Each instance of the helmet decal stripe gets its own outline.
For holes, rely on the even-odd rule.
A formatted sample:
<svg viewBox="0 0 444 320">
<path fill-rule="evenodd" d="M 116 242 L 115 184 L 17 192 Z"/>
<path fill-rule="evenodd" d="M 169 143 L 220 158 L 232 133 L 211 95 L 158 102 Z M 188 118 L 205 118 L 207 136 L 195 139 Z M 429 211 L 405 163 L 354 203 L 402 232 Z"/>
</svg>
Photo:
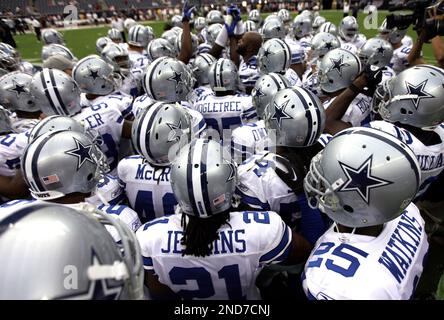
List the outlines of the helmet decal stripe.
<svg viewBox="0 0 444 320">
<path fill-rule="evenodd" d="M 305 98 L 299 91 L 296 87 L 293 91 L 295 92 L 301 102 L 303 106 L 306 111 L 307 123 L 307 134 L 305 138 L 304 143 L 303 145 L 307 146 L 308 145 L 312 139 L 313 125 L 313 116 L 312 111 L 308 105 Z"/>
<path fill-rule="evenodd" d="M 65 105 L 64 104 L 57 86 L 54 76 L 53 70 L 51 69 L 49 69 L 49 74 L 52 85 L 52 89 L 53 89 L 57 98 L 59 105 L 61 108 L 63 112 L 63 115 L 67 115 L 68 116 L 70 115 Z"/>
<path fill-rule="evenodd" d="M 203 199 L 205 209 L 207 216 L 211 215 L 211 203 L 209 197 L 208 189 L 207 172 L 208 150 L 208 144 L 209 140 L 204 140 L 201 155 L 200 171 L 201 171 L 200 177 L 200 181 Z"/>
<path fill-rule="evenodd" d="M 197 207 L 194 194 L 193 184 L 193 180 L 192 169 L 193 169 L 192 156 L 191 148 L 196 144 L 196 140 L 195 140 L 191 143 L 188 155 L 187 164 L 187 172 L 186 176 L 188 193 L 189 201 L 192 207 L 193 213 L 197 214 L 198 217 L 200 215 L 200 211 L 196 209 L 198 208 Z"/>
<path fill-rule="evenodd" d="M 316 130 L 316 131 L 310 142 L 310 144 L 312 144 L 316 141 L 313 140 L 317 138 L 315 137 L 319 137 L 321 133 L 321 122 L 322 124 L 321 113 L 318 107 L 313 107 L 310 109 L 313 109 L 314 108 L 316 113 L 316 120 L 315 118 L 316 124 L 313 130 L 313 131 Z M 311 92 L 307 90 L 306 92 L 308 96 L 308 98 L 314 106 L 318 105 L 314 98 L 314 96 Z"/>
<path fill-rule="evenodd" d="M 279 89 L 283 89 L 284 87 L 285 86 L 281 86 L 281 85 L 277 79 L 276 80 L 276 75 L 270 73 L 269 75 L 270 77 L 273 81 L 278 89 L 279 91 Z"/>
<path fill-rule="evenodd" d="M 149 90 L 151 94 L 152 97 L 156 100 L 157 100 L 157 98 L 154 93 L 153 86 L 153 77 L 154 75 L 157 71 L 157 66 L 164 60 L 162 59 L 158 59 L 158 60 L 155 64 L 151 69 L 151 73 L 149 75 Z"/>
<path fill-rule="evenodd" d="M 49 102 L 51 107 L 57 115 L 58 114 L 62 114 L 62 112 L 59 107 L 54 104 L 55 97 L 53 97 L 51 96 L 51 92 L 47 86 L 47 82 L 51 81 L 49 79 L 47 80 L 47 73 L 48 69 L 44 69 L 40 74 L 40 80 L 43 86 L 43 89 L 46 97 Z"/>
<path fill-rule="evenodd" d="M 8 225 L 17 223 L 20 220 L 30 214 L 37 211 L 40 208 L 44 206 L 40 204 L 41 205 L 36 205 L 23 208 L 16 211 L 12 214 L 1 220 L 0 221 L 0 236 L 7 231 L 12 229 L 7 227 L 10 226 Z"/>
<path fill-rule="evenodd" d="M 145 147 L 150 143 L 150 135 L 153 128 L 153 123 L 155 119 L 157 114 L 162 106 L 162 104 L 160 104 L 155 107 L 150 108 L 144 118 L 144 122 L 143 120 L 142 125 L 141 134 L 142 132 L 141 141 L 141 147 L 142 153 L 144 153 L 148 155 L 151 159 L 155 159 L 151 152 L 150 148 Z M 150 118 L 148 122 L 146 121 L 147 117 Z"/>
<path fill-rule="evenodd" d="M 207 216 L 206 209 L 203 202 L 203 189 L 201 177 L 201 170 L 203 151 L 202 153 L 203 145 L 203 140 L 200 139 L 196 141 L 192 155 L 192 166 L 191 168 L 193 185 L 192 183 L 195 205 L 199 213 L 203 216 Z M 200 164 L 197 166 L 195 165 Z"/>
<path fill-rule="evenodd" d="M 52 134 L 44 135 L 35 148 L 34 152 L 33 152 L 30 165 L 31 165 L 31 171 L 34 182 L 37 188 L 36 192 L 37 191 L 45 191 L 45 189 L 42 183 L 39 178 L 38 169 L 38 161 L 39 155 L 41 151 L 46 143 L 52 136 L 54 132 L 50 133 Z"/>
</svg>

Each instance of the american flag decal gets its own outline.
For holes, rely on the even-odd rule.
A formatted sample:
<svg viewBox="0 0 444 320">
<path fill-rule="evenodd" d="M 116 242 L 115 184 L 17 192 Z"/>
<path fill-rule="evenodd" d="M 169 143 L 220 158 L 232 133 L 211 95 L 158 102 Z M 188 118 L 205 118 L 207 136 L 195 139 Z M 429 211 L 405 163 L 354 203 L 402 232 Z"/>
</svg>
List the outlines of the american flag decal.
<svg viewBox="0 0 444 320">
<path fill-rule="evenodd" d="M 57 175 L 55 174 L 48 176 L 42 178 L 43 182 L 45 185 L 52 184 L 60 181 L 59 180 L 59 179 Z"/>
<path fill-rule="evenodd" d="M 218 205 L 224 202 L 225 200 L 225 194 L 223 194 L 217 197 L 218 198 L 213 199 L 213 205 L 217 206 Z"/>
</svg>

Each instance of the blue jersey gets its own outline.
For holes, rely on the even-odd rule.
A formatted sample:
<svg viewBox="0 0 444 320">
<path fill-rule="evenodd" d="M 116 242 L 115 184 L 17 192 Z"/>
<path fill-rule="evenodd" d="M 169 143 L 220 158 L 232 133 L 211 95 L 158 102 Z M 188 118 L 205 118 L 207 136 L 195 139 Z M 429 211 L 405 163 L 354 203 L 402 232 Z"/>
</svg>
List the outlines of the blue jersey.
<svg viewBox="0 0 444 320">
<path fill-rule="evenodd" d="M 182 256 L 183 247 L 180 242 L 183 235 L 183 229 L 181 225 L 182 214 L 177 214 L 154 220 L 141 226 L 136 234 L 141 247 L 145 270 L 152 270 L 157 274 L 161 283 L 165 284 L 184 299 L 260 299 L 259 291 L 255 285 L 256 277 L 265 265 L 284 261 L 289 253 L 292 237 L 292 232 L 275 212 L 231 212 L 229 226 L 225 224 L 218 231 L 219 238 L 214 241 L 211 255 L 204 257 L 199 257 L 188 255 Z"/>
</svg>

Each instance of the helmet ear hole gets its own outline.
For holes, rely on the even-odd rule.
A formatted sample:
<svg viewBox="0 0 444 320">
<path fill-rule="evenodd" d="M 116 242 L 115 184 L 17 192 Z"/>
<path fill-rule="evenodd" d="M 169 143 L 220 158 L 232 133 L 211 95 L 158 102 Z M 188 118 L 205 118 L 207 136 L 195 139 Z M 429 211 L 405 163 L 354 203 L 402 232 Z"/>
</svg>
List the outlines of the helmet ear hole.
<svg viewBox="0 0 444 320">
<path fill-rule="evenodd" d="M 87 176 L 87 180 L 90 181 L 93 179 L 93 174 L 91 173 Z"/>
<path fill-rule="evenodd" d="M 344 205 L 343 208 L 346 212 L 351 213 L 355 212 L 354 211 L 354 210 L 351 206 L 347 205 Z"/>
<path fill-rule="evenodd" d="M 407 115 L 407 110 L 405 108 L 401 108 L 400 111 L 400 113 L 405 115 L 406 113 Z"/>
</svg>

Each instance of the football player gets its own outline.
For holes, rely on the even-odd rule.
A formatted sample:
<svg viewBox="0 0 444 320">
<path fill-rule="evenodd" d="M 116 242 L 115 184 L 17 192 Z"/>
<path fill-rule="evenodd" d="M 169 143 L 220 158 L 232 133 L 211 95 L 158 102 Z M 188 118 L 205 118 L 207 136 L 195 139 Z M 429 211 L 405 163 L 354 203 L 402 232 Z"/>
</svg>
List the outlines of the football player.
<svg viewBox="0 0 444 320">
<path fill-rule="evenodd" d="M 317 207 L 331 218 L 335 222 L 317 242 L 306 264 L 302 278 L 304 291 L 309 299 L 326 300 L 406 300 L 411 298 L 421 275 L 428 245 L 424 222 L 417 207 L 411 201 L 417 192 L 421 179 L 421 172 L 414 153 L 399 139 L 381 131 L 369 128 L 349 128 L 335 135 L 322 152 L 313 158 L 309 172 L 304 181 L 304 186 L 311 206 Z M 372 281 L 368 281 L 370 274 Z"/>
<path fill-rule="evenodd" d="M 24 200 L 22 205 L 0 207 L 0 225 L 8 225 L 0 240 L 0 253 L 5 262 L 0 265 L 0 299 L 45 300 L 114 300 L 143 299 L 143 272 L 140 249 L 134 234 L 126 225 L 85 203 L 70 207 L 45 202 Z M 110 228 L 114 229 L 121 243 L 115 243 L 109 232 Z M 32 262 L 23 268 L 24 261 Z"/>
<path fill-rule="evenodd" d="M 180 204 L 180 212 L 171 216 L 159 218 L 143 225 L 136 234 L 141 246 L 145 272 L 145 283 L 154 299 L 172 299 L 176 298 L 191 299 L 260 299 L 260 294 L 255 282 L 259 271 L 266 265 L 274 263 L 295 264 L 305 260 L 310 245 L 304 238 L 290 230 L 275 212 L 233 212 L 231 206 L 232 198 L 236 183 L 236 166 L 220 144 L 211 140 L 196 139 L 190 146 L 182 149 L 171 170 L 171 181 L 174 194 Z"/>
<path fill-rule="evenodd" d="M 341 48 L 348 50 L 356 55 L 358 49 L 360 49 L 365 43 L 367 39 L 362 33 L 359 33 L 359 26 L 357 21 L 355 17 L 351 16 L 347 16 L 342 19 L 339 25 L 338 32 L 341 43 Z"/>
</svg>

